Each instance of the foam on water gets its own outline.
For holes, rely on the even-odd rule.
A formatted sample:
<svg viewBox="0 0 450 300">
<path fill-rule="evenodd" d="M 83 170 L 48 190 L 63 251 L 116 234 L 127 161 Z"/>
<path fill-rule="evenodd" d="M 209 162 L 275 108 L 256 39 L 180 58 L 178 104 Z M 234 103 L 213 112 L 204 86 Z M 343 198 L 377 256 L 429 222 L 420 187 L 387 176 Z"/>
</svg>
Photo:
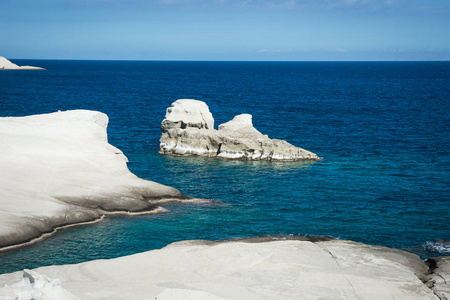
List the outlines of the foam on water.
<svg viewBox="0 0 450 300">
<path fill-rule="evenodd" d="M 430 241 L 425 242 L 424 247 L 428 251 L 442 255 L 450 255 L 450 241 L 446 241 L 438 240 L 434 242 Z"/>
</svg>

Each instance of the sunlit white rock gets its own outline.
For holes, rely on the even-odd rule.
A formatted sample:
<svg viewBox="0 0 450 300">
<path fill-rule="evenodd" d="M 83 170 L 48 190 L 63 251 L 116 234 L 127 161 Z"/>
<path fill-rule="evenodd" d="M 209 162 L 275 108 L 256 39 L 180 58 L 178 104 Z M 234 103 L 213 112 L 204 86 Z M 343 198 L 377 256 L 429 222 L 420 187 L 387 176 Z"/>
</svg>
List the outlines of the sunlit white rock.
<svg viewBox="0 0 450 300">
<path fill-rule="evenodd" d="M 0 119 L 0 247 L 22 243 L 53 231 L 56 227 L 98 219 L 107 212 L 135 212 L 161 210 L 152 200 L 185 198 L 178 190 L 153 182 L 140 179 L 130 172 L 127 166 L 127 159 L 121 151 L 108 143 L 106 129 L 109 117 L 99 112 L 83 110 L 76 110 L 23 117 L 4 117 Z"/>
<path fill-rule="evenodd" d="M 220 125 L 216 131 L 213 127 L 214 121 L 207 105 L 202 101 L 187 99 L 182 99 L 174 102 L 168 109 L 165 117 L 161 124 L 160 154 L 195 155 L 231 159 L 289 161 L 300 160 L 319 160 L 318 156 L 311 152 L 294 146 L 285 141 L 272 139 L 261 133 L 253 127 L 251 114 L 242 114 L 235 117 L 230 121 Z"/>
<path fill-rule="evenodd" d="M 334 240 L 313 241 L 292 239 L 254 242 L 235 242 L 207 243 L 200 241 L 182 242 L 173 244 L 161 249 L 109 260 L 99 260 L 73 265 L 45 267 L 33 270 L 45 278 L 60 279 L 62 289 L 84 300 L 105 299 L 252 299 L 360 299 L 438 300 L 437 296 L 422 281 L 426 281 L 428 268 L 418 256 L 398 250 L 346 241 Z M 17 293 L 9 287 L 22 280 L 23 272 L 0 275 L 0 295 L 7 299 L 16 299 Z"/>
<path fill-rule="evenodd" d="M 0 70 L 43 70 L 45 69 L 40 67 L 26 66 L 19 66 L 11 62 L 7 59 L 4 57 L 0 56 Z"/>
<path fill-rule="evenodd" d="M 212 115 L 209 110 L 209 108 L 204 102 L 196 100 L 190 99 L 181 99 L 172 103 L 171 107 L 167 108 L 167 112 L 164 120 L 161 126 L 163 128 L 167 127 L 168 128 L 183 128 L 190 127 L 202 129 L 214 129 L 214 120 Z"/>
<path fill-rule="evenodd" d="M 81 298 L 73 295 L 67 291 L 62 287 L 59 279 L 51 279 L 32 270 L 23 270 L 23 276 L 21 281 L 12 285 L 12 289 L 13 293 L 17 295 L 17 300 L 81 300 Z"/>
</svg>

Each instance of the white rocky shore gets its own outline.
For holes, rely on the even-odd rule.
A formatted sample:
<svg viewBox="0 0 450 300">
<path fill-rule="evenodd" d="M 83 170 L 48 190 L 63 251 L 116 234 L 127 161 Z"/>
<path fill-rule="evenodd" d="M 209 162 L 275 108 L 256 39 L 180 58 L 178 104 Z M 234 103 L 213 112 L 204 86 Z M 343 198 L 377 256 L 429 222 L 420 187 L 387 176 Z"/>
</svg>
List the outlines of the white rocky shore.
<svg viewBox="0 0 450 300">
<path fill-rule="evenodd" d="M 97 111 L 77 110 L 22 117 L 0 117 L 0 248 L 28 242 L 45 234 L 52 233 L 57 227 L 84 222 L 99 220 L 104 214 L 115 213 L 140 213 L 159 212 L 165 210 L 157 204 L 166 201 L 196 201 L 183 195 L 176 189 L 153 182 L 140 179 L 127 169 L 127 159 L 121 151 L 108 143 L 106 130 L 108 122 L 108 116 Z"/>
<path fill-rule="evenodd" d="M 19 66 L 11 62 L 7 59 L 4 57 L 0 56 L 0 70 L 45 70 L 44 68 L 31 66 Z"/>
<path fill-rule="evenodd" d="M 161 249 L 109 260 L 97 260 L 74 265 L 52 266 L 0 275 L 0 299 L 43 300 L 138 299 L 182 299 L 186 300 L 219 299 L 277 299 L 349 299 L 444 300 L 450 296 L 448 289 L 433 289 L 433 277 L 426 264 L 415 255 L 398 250 L 346 241 L 320 238 L 290 237 L 286 238 L 264 238 L 227 242 L 190 241 L 175 243 Z M 441 282 L 450 280 L 447 261 L 447 270 L 441 275 Z"/>
<path fill-rule="evenodd" d="M 271 139 L 254 128 L 252 122 L 252 116 L 248 114 L 240 114 L 230 121 L 218 126 L 218 130 L 214 130 L 214 119 L 207 105 L 201 101 L 189 99 L 181 99 L 174 102 L 167 110 L 166 116 L 161 124 L 160 154 L 193 155 L 231 159 L 258 160 L 285 161 L 308 160 L 318 160 L 319 158 L 316 154 L 294 146 L 283 140 Z"/>
</svg>

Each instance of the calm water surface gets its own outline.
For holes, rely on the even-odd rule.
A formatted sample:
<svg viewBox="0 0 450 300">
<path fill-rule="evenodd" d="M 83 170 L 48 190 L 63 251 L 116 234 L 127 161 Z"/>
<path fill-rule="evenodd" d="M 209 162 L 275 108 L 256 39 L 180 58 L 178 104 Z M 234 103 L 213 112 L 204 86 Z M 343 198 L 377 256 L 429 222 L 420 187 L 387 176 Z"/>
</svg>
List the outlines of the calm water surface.
<svg viewBox="0 0 450 300">
<path fill-rule="evenodd" d="M 19 116 L 80 108 L 103 111 L 110 117 L 109 142 L 121 149 L 130 160 L 129 167 L 136 175 L 178 188 L 186 195 L 220 200 L 226 204 L 169 205 L 170 213 L 133 217 L 109 217 L 97 224 L 64 230 L 43 242 L 18 250 L 0 254 L 0 273 L 8 272 L 45 265 L 75 263 L 92 259 L 116 257 L 162 247 L 174 241 L 190 239 L 223 239 L 271 234 L 323 235 L 398 248 L 419 254 L 422 258 L 445 254 L 430 251 L 425 245 L 438 239 L 450 240 L 450 62 L 316 62 L 300 63 L 286 62 L 178 62 L 18 60 L 14 63 L 42 66 L 46 71 L 0 71 L 0 116 Z M 167 157 L 158 154 L 160 133 L 159 126 L 169 105 L 180 97 L 206 101 L 218 125 L 242 113 L 252 113 L 254 126 L 271 137 L 282 139 L 318 154 L 323 159 L 315 163 L 284 163 L 229 161 L 200 158 Z"/>
</svg>

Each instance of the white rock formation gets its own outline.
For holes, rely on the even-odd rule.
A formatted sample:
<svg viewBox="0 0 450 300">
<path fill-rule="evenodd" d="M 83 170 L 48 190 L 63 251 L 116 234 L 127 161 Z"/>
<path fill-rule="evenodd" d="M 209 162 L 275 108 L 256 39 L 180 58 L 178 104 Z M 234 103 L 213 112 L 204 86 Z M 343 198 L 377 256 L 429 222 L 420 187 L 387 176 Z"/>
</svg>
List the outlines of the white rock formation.
<svg viewBox="0 0 450 300">
<path fill-rule="evenodd" d="M 22 243 L 51 232 L 57 227 L 75 223 L 95 220 L 109 212 L 139 212 L 162 211 L 156 202 L 187 199 L 178 190 L 153 182 L 140 179 L 130 172 L 127 167 L 127 159 L 121 151 L 108 143 L 106 129 L 109 120 L 105 114 L 93 111 L 77 110 L 24 117 L 0 117 L 0 247 Z"/>
<path fill-rule="evenodd" d="M 219 243 L 211 243 L 196 241 L 176 243 L 161 249 L 109 260 L 99 260 L 73 265 L 43 267 L 33 270 L 33 278 L 44 278 L 44 282 L 59 280 L 60 284 L 54 284 L 55 288 L 68 294 L 85 300 L 100 299 L 242 299 L 250 300 L 255 299 L 357 299 L 438 300 L 432 289 L 422 282 L 427 280 L 427 266 L 415 255 L 401 251 L 382 247 L 366 245 L 348 241 L 326 240 L 312 242 L 307 239 L 294 237 L 289 240 L 259 241 L 253 243 L 242 241 Z M 19 290 L 17 283 L 23 282 L 23 271 L 0 275 L 0 299 L 17 299 Z M 54 299 L 49 294 L 51 289 L 35 289 L 43 295 L 34 299 Z M 29 285 L 25 285 L 26 290 L 30 295 Z"/>
<path fill-rule="evenodd" d="M 248 114 L 239 115 L 229 122 L 219 125 L 218 130 L 214 130 L 214 120 L 207 105 L 202 101 L 187 99 L 181 99 L 174 102 L 168 109 L 165 117 L 161 124 L 160 154 L 195 155 L 233 159 L 258 160 L 286 161 L 305 160 L 319 160 L 318 156 L 311 152 L 294 146 L 285 141 L 275 139 L 271 139 L 254 128 L 252 122 L 252 116 Z"/>
<path fill-rule="evenodd" d="M 29 66 L 19 66 L 15 64 L 10 62 L 9 60 L 4 57 L 0 56 L 0 70 L 44 70 L 44 68 Z"/>
<path fill-rule="evenodd" d="M 166 116 L 161 125 L 166 129 L 175 128 L 184 128 L 213 129 L 214 127 L 214 120 L 212 115 L 209 110 L 208 106 L 202 101 L 185 99 L 181 99 L 173 103 L 171 107 L 167 108 Z"/>
<path fill-rule="evenodd" d="M 73 295 L 61 287 L 61 283 L 59 279 L 51 279 L 36 272 L 31 270 L 23 270 L 23 276 L 20 282 L 12 285 L 11 287 L 14 292 L 18 297 L 18 299 L 24 299 L 30 300 L 34 299 L 51 300 L 82 300 L 78 297 Z"/>
</svg>

